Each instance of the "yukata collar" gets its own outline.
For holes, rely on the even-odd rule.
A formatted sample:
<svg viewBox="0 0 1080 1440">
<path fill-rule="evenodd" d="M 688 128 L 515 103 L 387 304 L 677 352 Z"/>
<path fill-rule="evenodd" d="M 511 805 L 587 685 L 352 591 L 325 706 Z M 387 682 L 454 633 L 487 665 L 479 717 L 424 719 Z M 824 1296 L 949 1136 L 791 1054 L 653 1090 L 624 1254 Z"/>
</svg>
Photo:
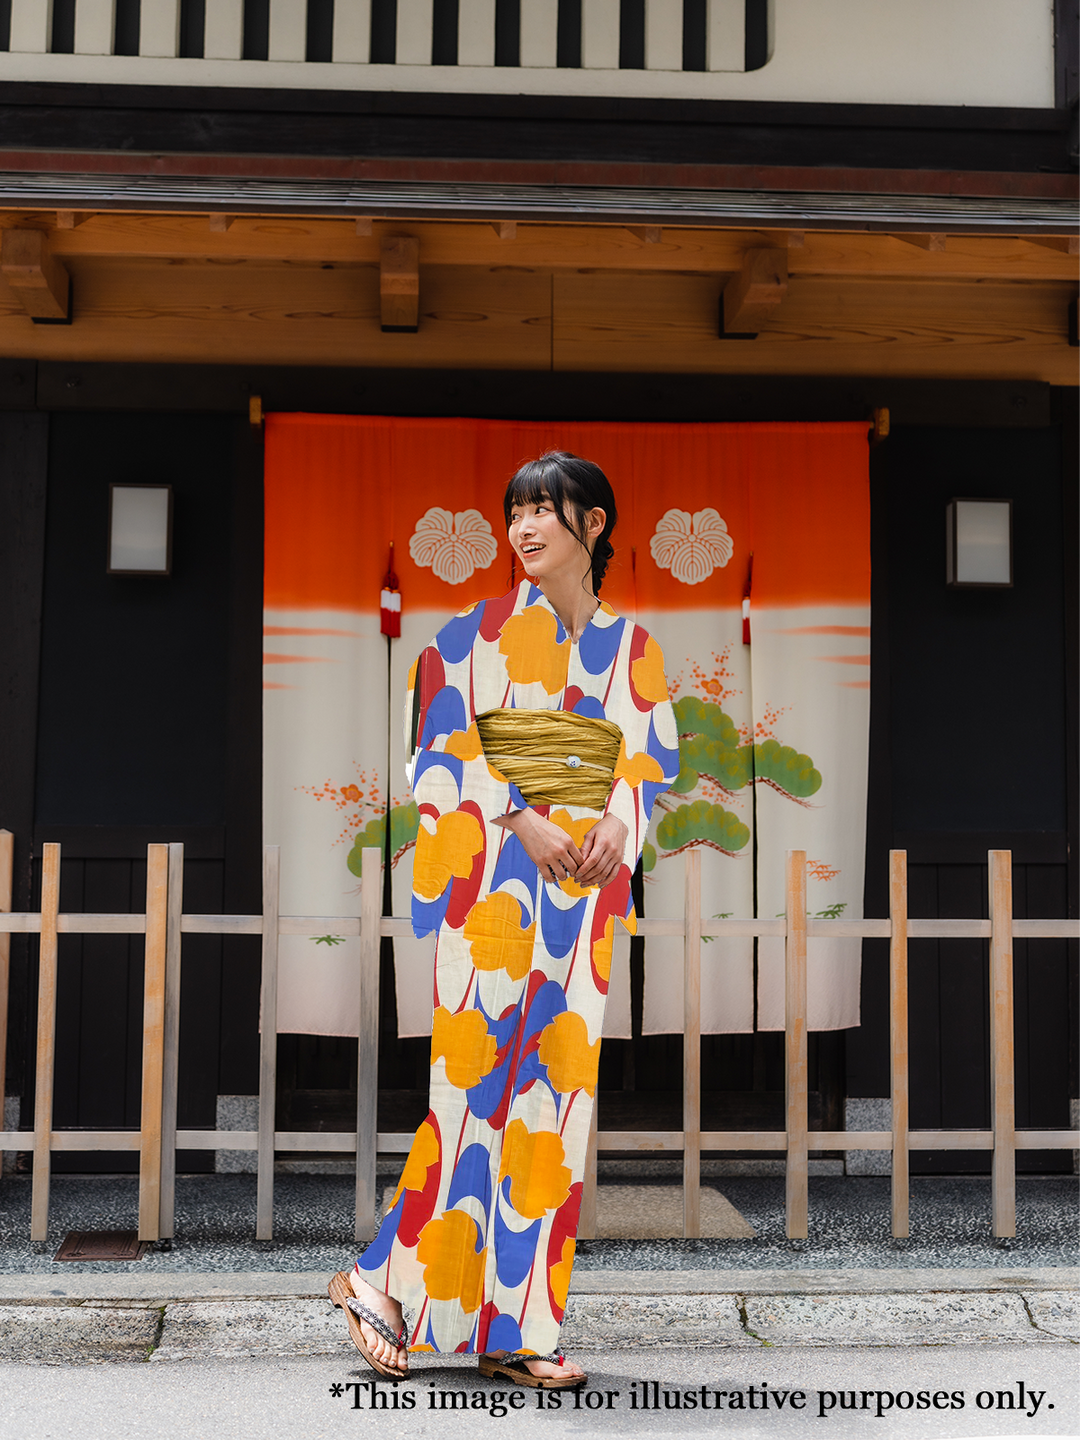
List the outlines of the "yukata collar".
<svg viewBox="0 0 1080 1440">
<path fill-rule="evenodd" d="M 522 607 L 536 605 L 547 610 L 556 619 L 556 643 L 561 643 L 566 637 L 566 632 L 562 622 L 554 608 L 541 589 L 527 579 L 522 581 L 519 588 L 522 593 Z M 592 626 L 602 629 L 606 629 L 620 618 L 607 602 L 600 600 L 599 605 L 585 628 Z"/>
</svg>

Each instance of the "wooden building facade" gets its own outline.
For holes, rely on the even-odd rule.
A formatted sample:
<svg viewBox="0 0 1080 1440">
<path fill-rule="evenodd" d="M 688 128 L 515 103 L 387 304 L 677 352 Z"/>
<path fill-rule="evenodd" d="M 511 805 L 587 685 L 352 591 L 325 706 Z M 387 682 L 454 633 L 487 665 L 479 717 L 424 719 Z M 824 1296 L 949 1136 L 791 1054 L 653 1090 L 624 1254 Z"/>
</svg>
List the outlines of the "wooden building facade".
<svg viewBox="0 0 1080 1440">
<path fill-rule="evenodd" d="M 987 848 L 1013 850 L 1019 915 L 1078 915 L 1076 4 L 1010 0 L 859 0 L 206 0 L 11 0 L 0 31 L 0 824 L 16 833 L 15 909 L 30 907 L 42 843 L 63 842 L 65 909 L 138 909 L 148 840 L 185 841 L 188 903 L 199 911 L 258 911 L 261 831 L 261 413 L 277 411 L 616 420 L 862 420 L 887 410 L 890 432 L 871 451 L 873 610 L 866 915 L 885 914 L 887 850 L 908 849 L 914 915 L 985 915 Z M 97 1128 L 138 1125 L 141 957 L 135 941 L 99 935 L 66 941 L 62 954 L 55 1125 Z M 916 942 L 912 950 L 913 1125 L 983 1126 L 989 1101 L 984 942 Z M 186 940 L 180 1126 L 213 1127 L 218 1099 L 257 1091 L 258 948 L 249 938 Z M 1065 940 L 1017 945 L 1018 1125 L 1066 1127 L 1078 1068 L 1076 955 Z M 845 1102 L 887 1095 L 887 992 L 878 941 L 865 941 L 862 1027 L 812 1037 L 813 1126 L 842 1129 Z M 705 1039 L 706 1129 L 778 1125 L 784 1072 L 778 1035 Z M 175 567 L 167 582 L 105 574 L 109 482 L 170 482 L 176 495 Z M 945 586 L 944 507 L 958 493 L 1012 500 L 1015 585 L 960 593 Z M 600 1103 L 610 1129 L 665 1124 L 681 1037 L 639 1037 L 605 1046 Z M 289 1036 L 279 1042 L 283 1125 L 345 1127 L 356 1043 Z M 5 1129 L 31 1124 L 34 943 L 13 938 Z M 386 982 L 380 1088 L 389 1130 L 422 1117 L 425 1042 L 398 1041 Z M 915 1170 L 985 1168 L 983 1154 L 918 1156 Z M 117 1169 L 121 1157 L 64 1152 L 56 1169 Z M 1072 1163 L 1068 1152 L 1022 1152 L 1021 1165 L 1046 1172 Z M 213 1166 L 206 1152 L 180 1156 L 181 1170 Z"/>
</svg>

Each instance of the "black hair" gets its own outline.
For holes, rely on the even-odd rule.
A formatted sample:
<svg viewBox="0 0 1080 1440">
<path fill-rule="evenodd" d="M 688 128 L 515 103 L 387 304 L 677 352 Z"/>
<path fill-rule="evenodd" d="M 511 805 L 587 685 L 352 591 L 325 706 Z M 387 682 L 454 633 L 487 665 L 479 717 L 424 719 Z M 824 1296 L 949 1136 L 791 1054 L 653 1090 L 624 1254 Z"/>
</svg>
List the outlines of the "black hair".
<svg viewBox="0 0 1080 1440">
<path fill-rule="evenodd" d="M 504 497 L 504 517 L 508 529 L 514 505 L 537 504 L 545 496 L 550 500 L 561 524 L 588 550 L 584 536 L 586 514 L 595 507 L 605 511 L 605 524 L 595 543 L 591 556 L 593 591 L 598 596 L 609 562 L 615 553 L 609 539 L 619 517 L 612 488 L 604 472 L 595 463 L 565 451 L 550 451 L 520 467 L 508 483 Z M 574 524 L 567 518 L 567 508 L 572 512 Z"/>
</svg>

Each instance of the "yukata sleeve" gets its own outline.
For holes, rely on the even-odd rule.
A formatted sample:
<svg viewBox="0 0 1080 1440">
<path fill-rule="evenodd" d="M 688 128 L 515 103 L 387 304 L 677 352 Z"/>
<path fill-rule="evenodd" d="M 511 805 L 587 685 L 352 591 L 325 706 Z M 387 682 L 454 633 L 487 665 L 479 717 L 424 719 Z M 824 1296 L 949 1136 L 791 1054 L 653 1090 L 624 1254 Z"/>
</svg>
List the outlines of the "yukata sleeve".
<svg viewBox="0 0 1080 1440">
<path fill-rule="evenodd" d="M 656 797 L 671 787 L 679 772 L 679 744 L 675 717 L 668 693 L 662 653 L 658 644 L 641 628 L 636 626 L 623 681 L 627 690 L 619 711 L 623 734 L 613 787 L 604 812 L 623 820 L 628 832 L 624 862 L 632 872 L 640 858 Z"/>
<path fill-rule="evenodd" d="M 474 658 L 481 664 L 493 659 L 483 648 L 460 658 L 452 621 L 420 655 L 410 675 L 405 707 L 405 746 L 408 774 L 419 816 L 414 866 L 412 914 L 414 933 L 419 937 L 438 929 L 447 915 L 455 887 L 471 888 L 483 873 L 488 846 L 501 837 L 490 821 L 525 805 L 520 793 L 487 765 L 475 721 L 469 668 Z"/>
</svg>

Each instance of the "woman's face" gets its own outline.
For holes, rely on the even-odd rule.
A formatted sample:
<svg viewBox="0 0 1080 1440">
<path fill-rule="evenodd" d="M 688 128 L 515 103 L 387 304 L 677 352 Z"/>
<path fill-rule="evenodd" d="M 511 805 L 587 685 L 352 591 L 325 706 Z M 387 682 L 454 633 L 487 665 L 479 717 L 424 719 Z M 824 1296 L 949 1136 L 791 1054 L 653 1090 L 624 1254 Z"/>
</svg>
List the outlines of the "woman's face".
<svg viewBox="0 0 1080 1440">
<path fill-rule="evenodd" d="M 587 568 L 586 556 L 577 535 L 563 525 L 550 499 L 544 494 L 538 501 L 515 505 L 511 511 L 508 537 L 528 576 L 535 581 L 550 580 L 565 574 L 571 574 L 579 581 Z M 595 509 L 587 514 L 585 543 L 590 553 L 596 537 L 602 530 L 605 518 L 603 510 Z M 573 523 L 573 512 L 567 512 L 568 522 Z"/>
</svg>

